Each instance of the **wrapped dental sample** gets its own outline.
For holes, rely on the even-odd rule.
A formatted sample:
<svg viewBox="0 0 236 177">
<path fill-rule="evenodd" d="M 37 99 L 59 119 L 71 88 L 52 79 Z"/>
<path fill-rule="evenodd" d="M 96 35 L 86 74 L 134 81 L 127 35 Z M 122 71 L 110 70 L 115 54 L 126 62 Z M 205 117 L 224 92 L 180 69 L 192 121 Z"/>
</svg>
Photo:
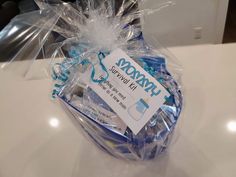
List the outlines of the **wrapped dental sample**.
<svg viewBox="0 0 236 177">
<path fill-rule="evenodd" d="M 20 60 L 28 54 L 27 58 L 31 58 L 37 62 L 36 58 L 50 58 L 49 70 L 53 80 L 52 97 L 59 100 L 72 118 L 76 119 L 81 128 L 89 138 L 101 149 L 114 157 L 131 160 L 148 160 L 153 159 L 165 151 L 170 141 L 182 109 L 183 99 L 179 80 L 179 65 L 175 63 L 175 59 L 164 48 L 155 48 L 148 44 L 143 35 L 141 25 L 143 15 L 148 15 L 172 4 L 169 0 L 159 4 L 152 9 L 142 9 L 141 5 L 145 2 L 140 0 L 133 1 L 125 0 L 117 1 L 113 0 L 97 1 L 93 0 L 85 1 L 78 1 L 74 4 L 64 3 L 55 0 L 47 2 L 36 0 L 41 10 L 37 12 L 32 12 L 30 19 L 25 20 L 32 34 L 24 43 L 17 54 L 10 60 L 9 64 L 14 60 Z M 32 51 L 27 50 L 34 42 L 37 48 Z M 9 25 L 15 26 L 16 20 Z"/>
</svg>

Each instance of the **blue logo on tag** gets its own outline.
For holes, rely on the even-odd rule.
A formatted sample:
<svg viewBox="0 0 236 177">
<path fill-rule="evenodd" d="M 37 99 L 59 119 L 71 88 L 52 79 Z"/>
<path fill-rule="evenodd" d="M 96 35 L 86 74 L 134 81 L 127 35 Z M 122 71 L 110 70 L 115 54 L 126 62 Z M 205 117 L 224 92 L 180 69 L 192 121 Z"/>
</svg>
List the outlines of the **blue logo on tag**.
<svg viewBox="0 0 236 177">
<path fill-rule="evenodd" d="M 149 105 L 142 99 L 141 99 L 138 101 L 128 109 L 128 112 L 131 117 L 135 120 L 137 121 L 141 119 L 145 113 L 149 108 Z"/>
</svg>

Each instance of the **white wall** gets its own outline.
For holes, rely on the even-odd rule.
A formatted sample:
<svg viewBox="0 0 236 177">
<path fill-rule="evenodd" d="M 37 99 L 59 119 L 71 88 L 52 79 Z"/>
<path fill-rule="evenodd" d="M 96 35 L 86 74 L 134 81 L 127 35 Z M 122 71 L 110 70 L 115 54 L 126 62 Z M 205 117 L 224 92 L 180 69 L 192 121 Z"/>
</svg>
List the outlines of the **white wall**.
<svg viewBox="0 0 236 177">
<path fill-rule="evenodd" d="M 166 46 L 185 45 L 197 44 L 208 43 L 221 43 L 223 35 L 228 4 L 228 0 L 175 0 L 175 5 L 168 7 L 148 16 L 145 16 L 143 20 L 144 35 L 149 37 L 153 34 L 153 37 L 158 39 L 160 43 Z M 143 6 L 146 8 L 152 8 L 156 7 L 159 2 L 165 0 L 146 0 Z M 195 39 L 196 37 L 200 37 L 200 39 Z"/>
</svg>

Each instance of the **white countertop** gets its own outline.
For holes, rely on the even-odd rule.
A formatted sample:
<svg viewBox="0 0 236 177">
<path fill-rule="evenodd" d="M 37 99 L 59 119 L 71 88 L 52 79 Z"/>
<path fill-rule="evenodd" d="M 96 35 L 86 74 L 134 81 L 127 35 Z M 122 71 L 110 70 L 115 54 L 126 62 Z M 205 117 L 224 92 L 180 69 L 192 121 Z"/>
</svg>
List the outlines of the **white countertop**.
<svg viewBox="0 0 236 177">
<path fill-rule="evenodd" d="M 236 173 L 236 44 L 230 44 L 228 45 L 208 45 L 172 48 L 171 50 L 183 65 L 183 78 L 185 101 L 185 107 L 179 122 L 172 144 L 169 149 L 168 153 L 157 160 L 145 163 L 137 164 L 128 163 L 109 156 L 100 151 L 97 147 L 84 138 L 79 130 L 71 121 L 58 103 L 49 99 L 51 86 L 50 79 L 38 80 L 25 80 L 11 73 L 0 71 L 0 177 L 112 177 L 208 177 L 235 177 Z"/>
</svg>

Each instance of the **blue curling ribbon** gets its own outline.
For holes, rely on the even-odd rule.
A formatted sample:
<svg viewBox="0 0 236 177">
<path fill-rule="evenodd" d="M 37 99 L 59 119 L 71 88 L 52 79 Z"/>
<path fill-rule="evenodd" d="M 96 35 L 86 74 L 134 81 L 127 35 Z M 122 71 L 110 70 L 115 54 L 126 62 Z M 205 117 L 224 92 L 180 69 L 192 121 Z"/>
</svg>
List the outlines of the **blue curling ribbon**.
<svg viewBox="0 0 236 177">
<path fill-rule="evenodd" d="M 91 79 L 91 80 L 96 83 L 100 83 L 106 81 L 108 79 L 109 75 L 108 71 L 107 70 L 102 61 L 106 56 L 103 52 L 99 52 L 98 55 L 99 63 L 102 69 L 106 74 L 106 76 L 100 79 L 95 79 L 95 69 L 93 64 L 91 62 L 92 66 Z"/>
<path fill-rule="evenodd" d="M 105 81 L 108 79 L 109 75 L 109 74 L 105 66 L 102 61 L 106 56 L 106 54 L 109 54 L 109 52 L 102 52 L 100 51 L 97 55 L 97 56 L 99 60 L 99 65 L 100 65 L 102 70 L 106 73 L 105 77 L 98 79 L 95 78 L 95 68 L 94 64 L 89 61 L 88 59 L 84 59 L 81 61 L 79 56 L 74 56 L 72 61 L 66 62 L 67 61 L 66 59 L 61 63 L 57 63 L 53 66 L 52 71 L 52 76 L 53 80 L 56 80 L 57 82 L 58 83 L 54 84 L 54 88 L 52 92 L 52 98 L 55 98 L 60 92 L 66 84 L 69 79 L 70 72 L 69 69 L 74 66 L 82 64 L 80 65 L 84 66 L 90 64 L 91 64 L 92 67 L 91 76 L 90 76 L 92 81 L 96 83 L 100 83 Z M 55 66 L 59 66 L 60 68 L 60 72 L 58 75 L 54 68 Z M 75 54 L 74 52 L 73 54 Z"/>
<path fill-rule="evenodd" d="M 54 84 L 54 88 L 52 92 L 52 98 L 55 98 L 60 92 L 65 85 L 67 80 L 69 79 L 69 74 L 71 73 L 67 70 L 66 70 L 62 72 L 61 70 L 60 74 L 58 74 L 56 73 L 54 67 L 52 70 L 52 73 L 53 71 L 52 76 L 53 80 L 55 80 L 58 82 Z M 62 65 L 60 63 L 56 63 L 55 65 L 59 65 L 60 67 L 60 69 Z"/>
</svg>

